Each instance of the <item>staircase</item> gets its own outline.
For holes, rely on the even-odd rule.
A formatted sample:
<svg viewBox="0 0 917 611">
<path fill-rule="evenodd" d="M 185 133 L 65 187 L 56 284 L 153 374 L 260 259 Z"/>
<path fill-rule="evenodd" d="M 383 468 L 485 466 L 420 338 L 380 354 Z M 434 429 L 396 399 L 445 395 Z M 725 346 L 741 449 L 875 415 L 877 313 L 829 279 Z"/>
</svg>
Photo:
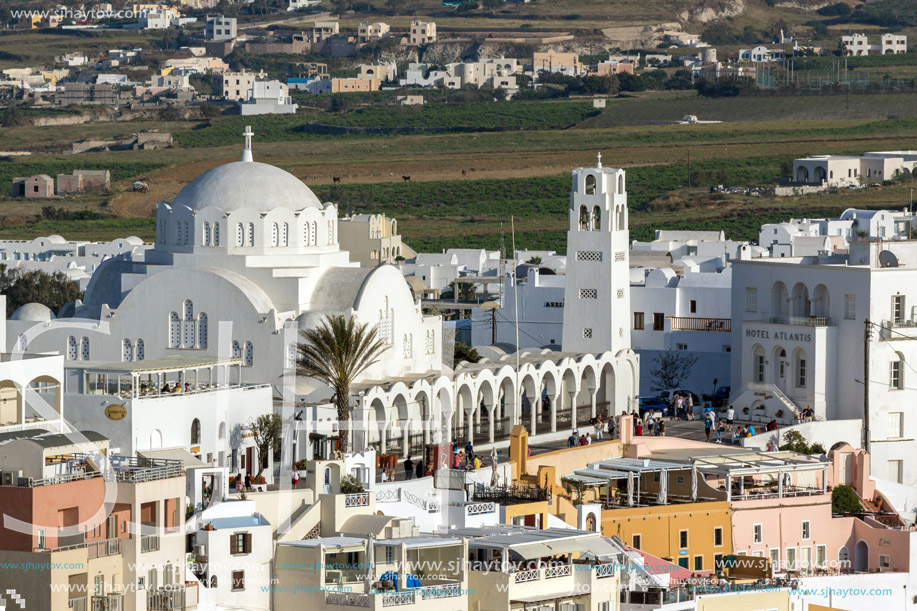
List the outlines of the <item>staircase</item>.
<svg viewBox="0 0 917 611">
<path fill-rule="evenodd" d="M 775 384 L 763 383 L 749 383 L 744 386 L 739 394 L 730 404 L 735 410 L 737 420 L 766 423 L 776 419 L 779 424 L 795 424 L 801 416 L 801 409 L 784 393 Z"/>
<path fill-rule="evenodd" d="M 275 540 L 278 542 L 285 542 L 301 540 L 307 537 L 312 530 L 321 523 L 321 499 L 317 499 L 316 502 L 297 511 L 275 531 Z"/>
</svg>

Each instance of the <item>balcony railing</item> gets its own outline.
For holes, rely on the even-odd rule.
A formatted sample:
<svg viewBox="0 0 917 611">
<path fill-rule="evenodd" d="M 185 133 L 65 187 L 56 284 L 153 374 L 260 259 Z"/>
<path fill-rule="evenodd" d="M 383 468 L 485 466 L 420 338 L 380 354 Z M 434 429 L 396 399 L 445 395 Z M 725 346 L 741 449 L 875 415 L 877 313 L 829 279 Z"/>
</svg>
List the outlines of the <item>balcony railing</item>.
<svg viewBox="0 0 917 611">
<path fill-rule="evenodd" d="M 811 317 L 785 316 L 772 316 L 769 323 L 776 324 L 791 325 L 796 326 L 819 327 L 825 327 L 832 326 L 830 318 L 813 316 Z"/>
<path fill-rule="evenodd" d="M 184 609 L 185 605 L 185 585 L 171 585 L 160 588 L 147 590 L 147 611 L 179 611 Z"/>
<path fill-rule="evenodd" d="M 603 578 L 612 576 L 615 572 L 615 564 L 609 563 L 604 564 L 598 564 L 594 566 L 595 570 L 595 574 L 596 578 Z"/>
<path fill-rule="evenodd" d="M 466 515 L 469 516 L 473 516 L 494 513 L 497 507 L 494 502 L 472 502 L 465 505 Z"/>
<path fill-rule="evenodd" d="M 352 592 L 336 591 L 329 591 L 325 590 L 325 601 L 326 605 L 333 605 L 355 607 L 370 607 L 370 599 L 368 594 Z"/>
<path fill-rule="evenodd" d="M 151 535 L 147 535 L 141 536 L 141 552 L 144 553 L 154 551 L 158 551 L 160 548 L 160 542 L 158 533 Z"/>
<path fill-rule="evenodd" d="M 422 600 L 458 597 L 462 592 L 461 583 L 448 583 L 423 587 L 420 591 Z"/>
<path fill-rule="evenodd" d="M 540 577 L 540 569 L 527 569 L 520 571 L 516 572 L 514 580 L 515 583 L 524 583 L 538 580 Z"/>
<path fill-rule="evenodd" d="M 382 595 L 382 607 L 388 607 L 409 605 L 413 605 L 415 601 L 414 590 L 406 590 L 399 592 L 387 593 Z"/>
<path fill-rule="evenodd" d="M 110 594 L 105 596 L 93 596 L 91 599 L 91 611 L 123 611 L 123 594 Z"/>
<path fill-rule="evenodd" d="M 361 493 L 345 494 L 345 508 L 362 507 L 369 507 L 369 492 L 363 492 Z"/>
<path fill-rule="evenodd" d="M 694 331 L 717 332 L 731 332 L 731 319 L 727 318 L 682 317 L 669 316 L 671 331 Z"/>
<path fill-rule="evenodd" d="M 572 575 L 572 567 L 568 564 L 562 564 L 558 565 L 549 566 L 544 569 L 544 573 L 545 579 L 550 579 Z"/>
</svg>

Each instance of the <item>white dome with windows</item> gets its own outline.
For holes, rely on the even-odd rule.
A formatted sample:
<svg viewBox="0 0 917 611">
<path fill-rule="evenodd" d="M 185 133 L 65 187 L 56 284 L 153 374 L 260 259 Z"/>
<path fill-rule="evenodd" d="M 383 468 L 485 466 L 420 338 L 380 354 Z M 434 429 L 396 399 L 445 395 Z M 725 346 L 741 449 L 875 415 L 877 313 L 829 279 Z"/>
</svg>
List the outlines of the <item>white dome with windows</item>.
<svg viewBox="0 0 917 611">
<path fill-rule="evenodd" d="M 240 161 L 219 166 L 203 174 L 183 188 L 173 200 L 172 207 L 185 206 L 195 211 L 215 206 L 226 212 L 242 209 L 247 209 L 264 212 L 283 207 L 296 211 L 306 208 L 323 208 L 321 202 L 305 184 L 293 175 L 272 165 L 250 161 Z"/>
</svg>

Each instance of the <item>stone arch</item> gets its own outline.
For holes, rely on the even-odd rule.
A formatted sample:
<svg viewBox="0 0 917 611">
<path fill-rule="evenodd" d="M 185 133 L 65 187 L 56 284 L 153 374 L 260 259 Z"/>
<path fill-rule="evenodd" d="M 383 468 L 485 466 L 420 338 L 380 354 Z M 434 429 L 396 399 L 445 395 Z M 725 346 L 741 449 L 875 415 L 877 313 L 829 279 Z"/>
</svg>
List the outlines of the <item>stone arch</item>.
<svg viewBox="0 0 917 611">
<path fill-rule="evenodd" d="M 576 426 L 586 425 L 597 414 L 597 396 L 599 385 L 598 377 L 594 364 L 583 363 L 578 382 L 579 389 L 576 398 L 577 406 L 589 406 L 588 413 L 584 410 L 578 410 Z"/>
<path fill-rule="evenodd" d="M 830 294 L 828 288 L 823 284 L 818 284 L 815 288 L 813 293 L 812 310 L 813 315 L 820 318 L 828 318 L 830 310 Z"/>
<path fill-rule="evenodd" d="M 22 412 L 22 389 L 17 383 L 9 379 L 0 381 L 0 426 L 15 424 L 23 424 L 24 420 Z"/>
<path fill-rule="evenodd" d="M 539 385 L 539 399 L 541 402 L 542 417 L 547 410 L 552 432 L 556 431 L 557 423 L 557 410 L 560 399 L 560 382 L 556 372 L 552 368 L 544 369 L 545 365 L 543 363 L 543 369 Z"/>
<path fill-rule="evenodd" d="M 377 442 L 379 445 L 379 453 L 383 454 L 387 453 L 388 443 L 388 414 L 382 399 L 377 397 L 372 400 L 370 404 L 370 417 L 376 426 L 367 426 L 371 435 L 368 435 L 370 443 Z"/>
<path fill-rule="evenodd" d="M 586 174 L 585 180 L 584 193 L 587 195 L 595 195 L 596 193 L 597 180 L 595 174 Z"/>
<path fill-rule="evenodd" d="M 521 403 L 519 415 L 523 426 L 528 422 L 528 430 L 530 435 L 534 435 L 537 433 L 539 417 L 541 413 L 541 401 L 540 394 L 533 373 L 530 372 L 523 375 L 521 382 Z"/>
<path fill-rule="evenodd" d="M 487 422 L 487 437 L 492 443 L 493 439 L 494 421 L 496 408 L 497 396 L 497 392 L 491 379 L 486 379 L 481 381 L 482 383 L 478 386 L 475 403 L 476 408 L 474 420 L 474 433 L 479 434 L 484 433 L 481 429 L 481 422 L 482 418 L 486 418 Z"/>
<path fill-rule="evenodd" d="M 601 227 L 601 218 L 602 214 L 600 206 L 594 206 L 592 213 L 592 231 L 600 231 Z"/>
<path fill-rule="evenodd" d="M 576 418 L 577 406 L 576 402 L 579 389 L 579 377 L 576 370 L 575 364 L 570 363 L 560 369 L 560 374 L 562 391 L 560 395 L 560 407 L 559 412 L 560 416 L 559 420 L 565 423 L 569 423 L 571 429 L 576 427 Z"/>
<path fill-rule="evenodd" d="M 815 182 L 819 183 L 823 182 L 826 178 L 826 169 L 821 166 L 816 166 L 814 169 L 814 174 Z"/>
<path fill-rule="evenodd" d="M 855 572 L 862 573 L 868 572 L 869 566 L 869 552 L 870 554 L 869 544 L 862 539 L 857 541 L 854 548 L 854 554 L 853 563 Z"/>
<path fill-rule="evenodd" d="M 498 435 L 500 438 L 508 437 L 512 427 L 518 419 L 518 401 L 514 375 L 503 375 L 496 386 L 498 392 L 496 397 L 495 410 L 496 419 L 494 423 L 494 435 Z"/>
<path fill-rule="evenodd" d="M 62 390 L 60 380 L 48 375 L 42 375 L 34 378 L 25 386 L 24 399 L 21 408 L 26 420 L 35 417 L 39 417 L 46 420 L 52 420 L 60 416 L 62 401 Z"/>
<path fill-rule="evenodd" d="M 581 205 L 579 212 L 579 227 L 580 231 L 590 231 L 590 215 L 588 209 L 585 205 Z"/>
<path fill-rule="evenodd" d="M 455 407 L 455 401 L 450 392 L 449 387 L 443 386 L 434 394 L 436 407 L 434 412 L 438 417 L 437 421 L 438 425 L 434 430 L 432 436 L 433 443 L 440 443 L 458 439 L 455 433 L 457 425 L 456 416 L 458 411 Z"/>
<path fill-rule="evenodd" d="M 771 291 L 772 297 L 772 315 L 779 317 L 786 317 L 789 313 L 789 300 L 787 287 L 781 280 L 774 283 Z"/>
<path fill-rule="evenodd" d="M 809 183 L 809 173 L 807 168 L 803 166 L 799 166 L 796 171 L 796 181 L 800 183 Z"/>
<path fill-rule="evenodd" d="M 619 172 L 617 179 L 617 194 L 624 194 L 625 190 L 625 177 L 624 172 Z"/>
<path fill-rule="evenodd" d="M 414 419 L 411 412 L 411 403 L 403 393 L 397 393 L 392 400 L 392 416 L 396 419 L 397 427 L 397 432 L 400 436 L 401 440 L 401 450 L 403 456 L 408 456 L 409 452 L 409 448 L 410 436 Z M 395 427 L 391 426 L 393 438 L 395 434 Z"/>
<path fill-rule="evenodd" d="M 610 362 L 606 362 L 601 365 L 598 377 L 597 403 L 597 411 L 610 417 L 617 415 L 622 412 L 617 405 L 616 388 L 616 373 L 614 365 Z"/>
<path fill-rule="evenodd" d="M 477 408 L 476 401 L 476 390 L 467 382 L 460 384 L 456 396 L 455 407 L 456 431 L 455 438 L 459 441 L 459 434 L 463 433 L 466 440 L 471 441 L 473 436 L 473 418 Z"/>
<path fill-rule="evenodd" d="M 791 301 L 792 303 L 791 316 L 798 317 L 808 317 L 811 310 L 811 304 L 808 289 L 804 283 L 798 281 L 793 288 Z"/>
</svg>

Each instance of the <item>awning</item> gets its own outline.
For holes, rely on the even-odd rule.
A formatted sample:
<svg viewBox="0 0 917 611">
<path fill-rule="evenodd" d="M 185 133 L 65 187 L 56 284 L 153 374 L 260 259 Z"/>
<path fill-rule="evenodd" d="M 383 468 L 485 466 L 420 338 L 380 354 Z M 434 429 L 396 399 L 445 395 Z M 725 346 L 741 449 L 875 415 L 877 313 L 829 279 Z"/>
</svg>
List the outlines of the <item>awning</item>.
<svg viewBox="0 0 917 611">
<path fill-rule="evenodd" d="M 553 556 L 556 552 L 545 544 L 538 542 L 532 542 L 534 543 L 529 543 L 511 546 L 509 549 L 510 553 L 517 555 L 526 560 L 544 557 Z"/>
<path fill-rule="evenodd" d="M 560 599 L 573 598 L 586 595 L 589 593 L 582 590 L 571 590 L 563 593 L 548 593 L 527 597 L 516 598 L 509 601 L 512 603 L 529 603 L 555 601 Z"/>
<path fill-rule="evenodd" d="M 191 454 L 186 450 L 179 448 L 139 451 L 137 455 L 150 459 L 162 459 L 173 460 L 181 462 L 185 469 L 211 467 Z M 214 467 L 215 469 L 220 467 Z"/>
<path fill-rule="evenodd" d="M 592 537 L 584 540 L 584 550 L 598 557 L 603 557 L 618 555 L 622 550 L 618 549 L 614 544 L 602 537 Z"/>
<path fill-rule="evenodd" d="M 561 554 L 576 553 L 586 551 L 587 542 L 594 537 L 584 537 L 586 538 L 552 540 L 546 542 L 546 545 L 550 547 L 555 553 Z"/>
</svg>

